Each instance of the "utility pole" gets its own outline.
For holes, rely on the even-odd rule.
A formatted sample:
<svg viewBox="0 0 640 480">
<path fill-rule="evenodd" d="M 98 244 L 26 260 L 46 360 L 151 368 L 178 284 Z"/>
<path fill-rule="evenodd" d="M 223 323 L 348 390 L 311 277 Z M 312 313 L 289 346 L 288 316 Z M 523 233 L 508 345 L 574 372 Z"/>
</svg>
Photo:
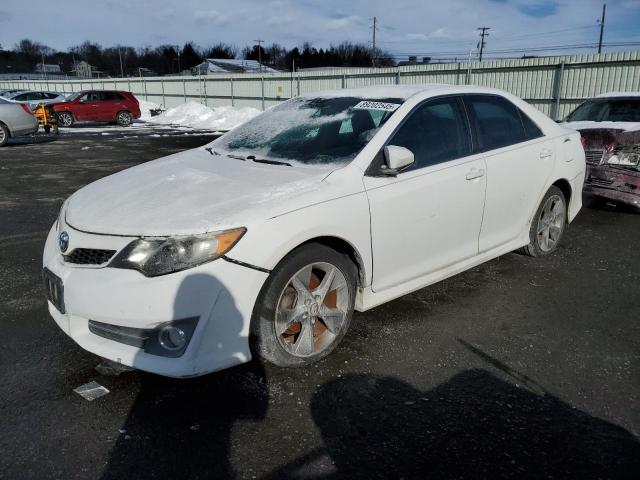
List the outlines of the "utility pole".
<svg viewBox="0 0 640 480">
<path fill-rule="evenodd" d="M 46 77 L 45 63 L 45 59 L 44 54 L 45 53 L 41 52 L 42 64 L 42 71 L 43 79 L 45 79 L 46 81 L 47 75 Z"/>
<path fill-rule="evenodd" d="M 121 78 L 124 78 L 123 67 L 122 56 L 121 49 L 122 48 L 118 47 L 119 55 L 120 64 L 121 74 Z"/>
<path fill-rule="evenodd" d="M 486 45 L 485 38 L 485 37 L 489 36 L 489 33 L 485 33 L 491 28 L 489 27 L 483 27 L 485 26 L 477 28 L 477 30 L 481 31 L 480 36 L 481 38 L 478 44 L 479 52 L 479 61 L 481 62 L 482 60 L 483 52 Z"/>
<path fill-rule="evenodd" d="M 262 50 L 261 45 L 262 41 L 263 42 L 265 41 L 261 39 L 255 39 L 257 40 L 253 40 L 258 46 L 258 57 L 260 73 L 262 73 L 261 50 Z"/>
<path fill-rule="evenodd" d="M 372 36 L 372 66 L 375 67 L 376 53 L 376 36 L 377 24 L 377 20 L 376 16 L 373 17 Z"/>
<path fill-rule="evenodd" d="M 602 16 L 600 22 L 600 30 L 598 48 L 598 52 L 600 55 L 602 48 L 603 36 L 604 32 L 605 20 L 606 7 L 606 3 L 604 4 L 603 5 L 602 12 Z"/>
</svg>

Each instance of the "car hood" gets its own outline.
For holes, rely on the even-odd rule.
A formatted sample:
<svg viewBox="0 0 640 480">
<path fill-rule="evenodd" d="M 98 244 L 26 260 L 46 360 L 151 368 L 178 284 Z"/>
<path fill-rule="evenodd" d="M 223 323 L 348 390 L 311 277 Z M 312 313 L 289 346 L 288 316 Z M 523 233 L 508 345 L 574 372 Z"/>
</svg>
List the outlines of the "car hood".
<svg viewBox="0 0 640 480">
<path fill-rule="evenodd" d="M 264 165 L 249 161 L 236 160 L 223 155 L 214 156 L 203 149 L 195 149 L 143 164 L 101 179 L 79 190 L 70 197 L 65 206 L 65 219 L 69 226 L 86 232 L 130 236 L 161 236 L 203 233 L 246 225 L 256 219 L 263 220 L 340 194 L 322 189 L 323 181 L 332 170 L 325 167 Z"/>
<path fill-rule="evenodd" d="M 630 131 L 640 131 L 640 122 L 607 122 L 585 121 L 577 121 L 575 122 L 566 122 L 562 123 L 563 126 L 579 131 L 596 129 L 597 130 L 607 130 Z"/>
<path fill-rule="evenodd" d="M 640 123 L 626 122 L 571 122 L 564 125 L 580 132 L 585 150 L 598 149 L 613 149 L 617 147 L 637 146 L 640 145 Z"/>
</svg>

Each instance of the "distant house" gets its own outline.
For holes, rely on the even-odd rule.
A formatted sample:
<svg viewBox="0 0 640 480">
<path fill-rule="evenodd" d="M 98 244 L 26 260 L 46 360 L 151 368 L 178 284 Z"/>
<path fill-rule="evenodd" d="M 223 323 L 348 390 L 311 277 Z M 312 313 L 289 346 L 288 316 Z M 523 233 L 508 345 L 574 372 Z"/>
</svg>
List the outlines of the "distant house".
<svg viewBox="0 0 640 480">
<path fill-rule="evenodd" d="M 34 72 L 38 74 L 53 74 L 62 75 L 63 73 L 59 65 L 55 64 L 49 64 L 37 63 Z"/>
<path fill-rule="evenodd" d="M 87 61 L 81 61 L 76 63 L 72 71 L 77 77 L 82 78 L 93 78 L 93 68 Z"/>
<path fill-rule="evenodd" d="M 136 70 L 138 76 L 145 77 L 151 77 L 158 76 L 158 74 L 154 71 L 148 68 L 144 67 L 138 67 Z"/>
<path fill-rule="evenodd" d="M 202 63 L 196 66 L 192 70 L 193 75 L 201 75 L 221 73 L 278 73 L 279 71 L 270 67 L 261 64 L 255 60 L 233 59 L 205 59 Z"/>
</svg>

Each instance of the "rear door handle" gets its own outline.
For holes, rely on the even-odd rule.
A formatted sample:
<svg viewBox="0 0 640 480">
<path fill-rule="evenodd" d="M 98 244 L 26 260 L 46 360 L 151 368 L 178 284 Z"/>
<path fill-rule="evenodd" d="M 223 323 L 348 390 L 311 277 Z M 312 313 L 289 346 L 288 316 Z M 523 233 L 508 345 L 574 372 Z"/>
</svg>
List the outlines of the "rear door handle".
<svg viewBox="0 0 640 480">
<path fill-rule="evenodd" d="M 540 157 L 541 159 L 548 158 L 552 156 L 552 151 L 548 149 L 545 149 L 540 152 Z"/>
<path fill-rule="evenodd" d="M 477 169 L 473 168 L 473 169 L 469 171 L 466 175 L 466 180 L 471 180 L 482 177 L 486 174 L 484 169 Z"/>
</svg>

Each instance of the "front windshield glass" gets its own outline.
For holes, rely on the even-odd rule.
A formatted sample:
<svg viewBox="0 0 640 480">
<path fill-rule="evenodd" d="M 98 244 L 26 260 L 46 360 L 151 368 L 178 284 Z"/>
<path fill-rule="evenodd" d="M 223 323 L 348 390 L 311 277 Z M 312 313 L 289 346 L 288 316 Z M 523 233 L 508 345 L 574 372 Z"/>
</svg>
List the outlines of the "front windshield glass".
<svg viewBox="0 0 640 480">
<path fill-rule="evenodd" d="M 628 98 L 606 99 L 597 99 L 589 100 L 582 104 L 567 117 L 567 121 L 573 122 L 580 121 L 611 122 L 640 122 L 640 98 Z"/>
<path fill-rule="evenodd" d="M 271 109 L 228 133 L 213 143 L 212 148 L 216 150 L 222 150 L 234 155 L 250 156 L 312 164 L 346 163 L 353 159 L 400 105 L 403 100 L 394 98 L 368 99 L 354 97 L 310 98 L 292 99 Z"/>
<path fill-rule="evenodd" d="M 67 96 L 66 99 L 68 101 L 72 101 L 79 97 L 82 93 L 83 92 L 76 92 Z"/>
</svg>

